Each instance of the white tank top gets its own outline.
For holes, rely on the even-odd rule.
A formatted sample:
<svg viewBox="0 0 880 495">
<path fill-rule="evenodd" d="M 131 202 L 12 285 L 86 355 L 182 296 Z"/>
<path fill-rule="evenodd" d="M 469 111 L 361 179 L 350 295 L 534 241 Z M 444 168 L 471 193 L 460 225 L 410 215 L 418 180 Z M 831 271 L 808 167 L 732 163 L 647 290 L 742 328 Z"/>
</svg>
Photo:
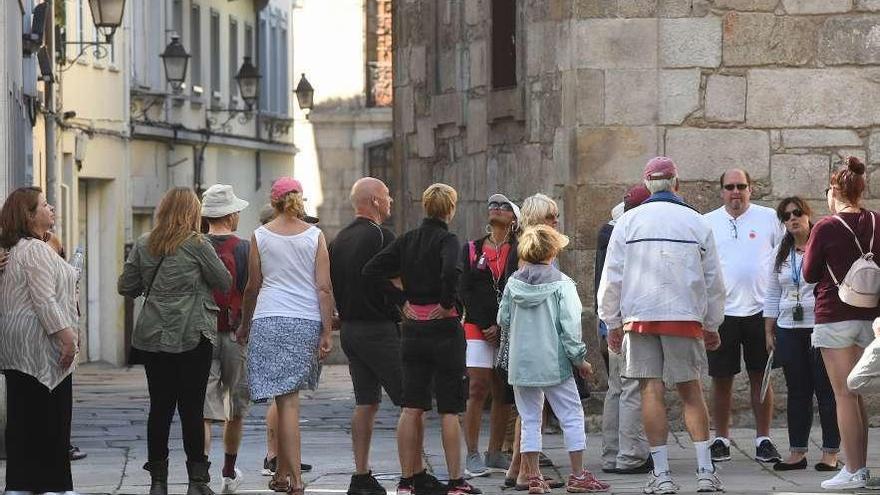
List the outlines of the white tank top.
<svg viewBox="0 0 880 495">
<path fill-rule="evenodd" d="M 300 234 L 292 235 L 281 235 L 268 230 L 264 225 L 255 230 L 255 237 L 261 261 L 262 283 L 257 301 L 253 319 L 277 316 L 306 319 L 321 322 L 316 279 L 316 258 L 318 242 L 321 232 L 317 227 L 311 226 Z"/>
</svg>

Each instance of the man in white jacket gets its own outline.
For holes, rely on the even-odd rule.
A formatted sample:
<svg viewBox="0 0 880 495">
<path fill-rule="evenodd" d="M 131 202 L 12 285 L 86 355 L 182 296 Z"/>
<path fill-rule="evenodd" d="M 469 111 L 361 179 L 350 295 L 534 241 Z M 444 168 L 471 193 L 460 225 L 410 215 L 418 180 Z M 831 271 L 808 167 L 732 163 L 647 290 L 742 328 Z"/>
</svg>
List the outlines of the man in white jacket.
<svg viewBox="0 0 880 495">
<path fill-rule="evenodd" d="M 715 473 L 709 448 L 709 419 L 700 381 L 701 370 L 706 367 L 705 349 L 715 349 L 721 344 L 717 331 L 724 317 L 725 291 L 712 231 L 702 216 L 678 196 L 678 171 L 672 159 L 657 156 L 646 164 L 644 175 L 645 185 L 652 194 L 639 208 L 629 211 L 619 218 L 612 233 L 598 293 L 599 317 L 609 328 L 608 342 L 611 349 L 624 355 L 625 364 L 621 376 L 639 380 L 642 400 L 642 416 L 654 465 L 644 492 L 663 494 L 676 493 L 679 488 L 671 478 L 667 449 L 668 425 L 664 394 L 664 380 L 675 385 L 683 404 L 685 422 L 695 447 L 697 460 L 697 492 L 723 491 L 723 485 Z"/>
</svg>

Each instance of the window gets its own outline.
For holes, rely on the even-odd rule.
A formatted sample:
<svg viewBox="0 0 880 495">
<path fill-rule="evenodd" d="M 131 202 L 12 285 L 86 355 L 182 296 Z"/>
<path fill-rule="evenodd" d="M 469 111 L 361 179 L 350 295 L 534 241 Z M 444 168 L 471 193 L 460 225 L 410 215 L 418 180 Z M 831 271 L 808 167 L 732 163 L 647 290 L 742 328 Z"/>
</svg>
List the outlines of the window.
<svg viewBox="0 0 880 495">
<path fill-rule="evenodd" d="M 228 63 L 229 71 L 229 100 L 233 101 L 235 96 L 238 94 L 238 89 L 235 77 L 240 64 L 239 59 L 238 30 L 238 23 L 234 18 L 230 18 L 229 27 L 229 59 Z"/>
<path fill-rule="evenodd" d="M 181 37 L 181 42 L 184 40 L 182 39 L 183 33 L 183 0 L 173 0 L 172 9 L 172 27 L 174 31 L 177 36 Z"/>
<path fill-rule="evenodd" d="M 260 16 L 259 44 L 260 48 L 258 68 L 262 76 L 260 83 L 260 99 L 259 106 L 261 110 L 277 114 L 286 115 L 289 110 L 289 102 L 288 47 L 288 20 L 286 15 L 283 11 L 276 9 L 265 9 Z"/>
<path fill-rule="evenodd" d="M 200 6 L 194 3 L 191 8 L 190 27 L 190 50 L 191 84 L 193 87 L 202 85 L 202 66 L 201 43 L 201 29 Z"/>
<path fill-rule="evenodd" d="M 220 46 L 220 16 L 217 11 L 211 10 L 210 27 L 210 70 L 211 88 L 212 94 L 215 98 L 219 98 L 221 93 L 221 59 L 220 55 L 221 51 Z"/>
<path fill-rule="evenodd" d="M 517 83 L 516 74 L 516 0 L 492 0 L 492 10 L 491 15 L 492 19 L 491 52 L 492 60 L 491 64 L 492 82 L 493 89 L 499 89 L 515 87 Z"/>
</svg>

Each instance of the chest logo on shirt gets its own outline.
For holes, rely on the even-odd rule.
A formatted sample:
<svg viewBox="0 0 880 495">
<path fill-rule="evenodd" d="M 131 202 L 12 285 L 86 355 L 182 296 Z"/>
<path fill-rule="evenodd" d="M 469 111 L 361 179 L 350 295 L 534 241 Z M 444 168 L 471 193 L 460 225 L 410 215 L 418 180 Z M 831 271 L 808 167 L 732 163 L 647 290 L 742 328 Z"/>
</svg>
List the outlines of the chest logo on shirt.
<svg viewBox="0 0 880 495">
<path fill-rule="evenodd" d="M 753 230 L 751 230 L 748 235 L 749 239 L 756 239 L 757 237 L 757 233 Z"/>
</svg>

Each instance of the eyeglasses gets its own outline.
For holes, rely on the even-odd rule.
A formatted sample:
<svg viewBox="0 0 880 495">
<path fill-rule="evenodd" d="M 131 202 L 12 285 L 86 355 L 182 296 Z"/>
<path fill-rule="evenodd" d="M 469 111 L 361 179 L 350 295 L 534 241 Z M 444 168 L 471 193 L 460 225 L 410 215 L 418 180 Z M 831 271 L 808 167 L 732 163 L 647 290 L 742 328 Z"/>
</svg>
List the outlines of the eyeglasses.
<svg viewBox="0 0 880 495">
<path fill-rule="evenodd" d="M 732 238 L 737 239 L 738 239 L 738 233 L 737 226 L 734 220 L 733 219 L 729 219 L 730 224 L 731 228 L 731 234 Z"/>
<path fill-rule="evenodd" d="M 784 222 L 788 221 L 792 216 L 799 218 L 803 216 L 804 215 L 804 211 L 798 208 L 793 210 L 789 212 L 783 212 L 781 216 L 781 220 Z"/>
<path fill-rule="evenodd" d="M 722 187 L 728 191 L 732 191 L 736 189 L 740 191 L 746 190 L 749 186 L 748 184 L 744 184 L 740 183 L 738 184 L 726 184 Z"/>
<path fill-rule="evenodd" d="M 491 202 L 488 204 L 488 208 L 490 211 L 495 210 L 499 210 L 509 212 L 513 212 L 513 207 L 508 203 Z"/>
</svg>

